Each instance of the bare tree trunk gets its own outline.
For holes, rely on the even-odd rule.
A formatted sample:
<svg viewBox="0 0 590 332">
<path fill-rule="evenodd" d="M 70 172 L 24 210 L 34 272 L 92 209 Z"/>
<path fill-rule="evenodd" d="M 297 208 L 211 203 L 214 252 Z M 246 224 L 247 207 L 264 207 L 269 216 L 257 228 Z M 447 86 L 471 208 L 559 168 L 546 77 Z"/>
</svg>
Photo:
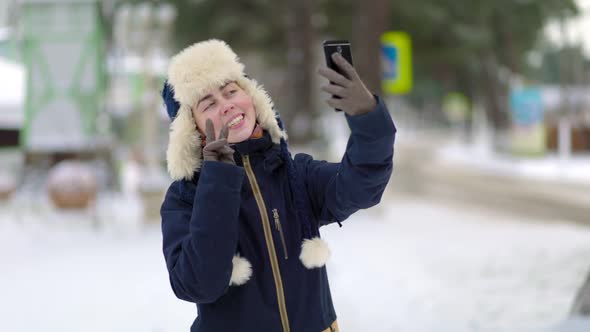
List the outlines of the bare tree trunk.
<svg viewBox="0 0 590 332">
<path fill-rule="evenodd" d="M 313 58 L 311 49 L 313 41 L 313 32 L 311 20 L 312 12 L 312 0 L 299 0 L 297 1 L 288 1 L 288 29 L 287 33 L 288 43 L 288 77 L 290 88 L 290 102 L 288 106 L 289 114 L 285 115 L 285 120 L 291 142 L 302 143 L 308 142 L 314 138 L 312 130 L 312 124 L 317 115 L 313 103 L 311 90 L 312 86 Z"/>
<path fill-rule="evenodd" d="M 481 73 L 484 92 L 486 103 L 487 104 L 486 111 L 488 117 L 491 121 L 492 125 L 496 132 L 499 130 L 506 129 L 510 123 L 506 107 L 506 99 L 505 92 L 498 77 L 498 67 L 493 55 L 488 54 L 481 57 L 480 56 L 482 65 Z"/>
<path fill-rule="evenodd" d="M 380 37 L 382 33 L 386 31 L 389 26 L 390 14 L 390 6 L 388 0 L 371 0 L 367 1 L 357 1 L 357 15 L 354 22 L 354 45 L 352 45 L 354 65 L 358 72 L 370 91 L 377 94 L 382 94 L 381 83 L 382 78 Z"/>
<path fill-rule="evenodd" d="M 560 95 L 561 93 L 560 102 L 561 102 L 558 123 L 558 153 L 561 160 L 566 160 L 571 157 L 572 149 L 572 144 L 571 137 L 572 133 L 571 122 L 571 108 L 570 89 L 568 89 L 568 85 L 573 85 L 569 79 L 571 76 L 569 75 L 571 68 L 570 60 L 567 55 L 567 51 L 570 45 L 565 24 L 565 17 L 562 16 L 560 20 L 560 31 L 563 42 L 562 51 L 560 52 L 559 67 Z"/>
</svg>

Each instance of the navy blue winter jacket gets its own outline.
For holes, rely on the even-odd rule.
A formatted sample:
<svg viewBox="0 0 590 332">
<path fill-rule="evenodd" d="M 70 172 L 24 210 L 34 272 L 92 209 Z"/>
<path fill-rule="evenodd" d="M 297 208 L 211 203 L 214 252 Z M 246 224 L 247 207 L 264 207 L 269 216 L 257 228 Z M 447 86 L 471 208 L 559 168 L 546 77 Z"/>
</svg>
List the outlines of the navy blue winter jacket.
<svg viewBox="0 0 590 332">
<path fill-rule="evenodd" d="M 172 288 L 177 297 L 196 304 L 198 315 L 191 328 L 191 332 L 316 332 L 329 331 L 336 318 L 329 287 L 326 268 L 306 269 L 297 258 L 301 249 L 301 227 L 296 221 L 294 200 L 289 185 L 285 163 L 281 156 L 279 145 L 273 143 L 266 131 L 262 138 L 248 140 L 234 145 L 237 166 L 207 160 L 191 181 L 181 180 L 171 183 L 161 209 L 164 254 Z M 342 161 L 337 163 L 315 160 L 307 154 L 297 154 L 293 160 L 298 176 L 304 183 L 305 195 L 317 223 L 321 225 L 343 221 L 356 211 L 376 205 L 380 200 L 392 172 L 393 149 L 396 130 L 385 104 L 377 97 L 377 105 L 371 112 L 353 117 L 346 115 L 351 134 Z M 242 286 L 229 286 L 232 272 L 232 259 L 237 251 L 252 264 L 252 277 Z M 263 212 L 269 217 L 271 233 L 265 237 Z M 267 211 L 261 211 L 256 200 L 258 195 Z M 253 190 L 252 181 L 260 188 Z M 276 256 L 274 265 L 271 254 Z"/>
</svg>

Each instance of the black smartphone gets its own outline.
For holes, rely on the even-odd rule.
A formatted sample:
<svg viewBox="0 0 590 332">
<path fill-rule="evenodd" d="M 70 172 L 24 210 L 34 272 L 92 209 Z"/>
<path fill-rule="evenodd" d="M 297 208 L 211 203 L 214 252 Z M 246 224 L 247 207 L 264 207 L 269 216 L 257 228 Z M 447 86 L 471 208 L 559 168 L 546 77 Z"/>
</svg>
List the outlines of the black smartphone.
<svg viewBox="0 0 590 332">
<path fill-rule="evenodd" d="M 327 67 L 335 71 L 348 78 L 349 78 L 334 62 L 331 57 L 333 53 L 340 53 L 352 66 L 353 64 L 351 46 L 350 42 L 347 40 L 328 40 L 323 42 L 323 46 L 326 63 Z M 335 96 L 332 97 L 339 99 L 341 97 Z M 340 109 L 336 109 L 336 111 L 341 111 Z M 332 84 L 334 82 L 329 82 Z"/>
<path fill-rule="evenodd" d="M 329 40 L 323 42 L 324 53 L 326 61 L 327 66 L 332 69 L 347 77 L 347 75 L 341 71 L 337 65 L 333 61 L 331 55 L 334 53 L 340 53 L 352 66 L 353 64 L 351 49 L 351 43 L 347 40 Z"/>
</svg>

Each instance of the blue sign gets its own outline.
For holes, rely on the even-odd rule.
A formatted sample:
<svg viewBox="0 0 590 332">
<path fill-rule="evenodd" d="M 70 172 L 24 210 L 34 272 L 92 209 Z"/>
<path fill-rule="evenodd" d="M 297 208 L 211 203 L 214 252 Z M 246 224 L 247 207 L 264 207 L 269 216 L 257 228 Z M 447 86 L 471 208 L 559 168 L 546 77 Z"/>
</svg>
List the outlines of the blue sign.
<svg viewBox="0 0 590 332">
<path fill-rule="evenodd" d="M 390 45 L 384 45 L 382 49 L 384 60 L 384 64 L 383 72 L 385 80 L 391 80 L 395 81 L 398 77 L 398 51 L 396 46 Z"/>
<path fill-rule="evenodd" d="M 513 90 L 510 97 L 510 101 L 512 113 L 512 117 L 515 124 L 521 126 L 531 126 L 543 122 L 544 112 L 543 108 L 542 95 L 540 90 L 536 88 L 524 88 L 526 89 Z"/>
</svg>

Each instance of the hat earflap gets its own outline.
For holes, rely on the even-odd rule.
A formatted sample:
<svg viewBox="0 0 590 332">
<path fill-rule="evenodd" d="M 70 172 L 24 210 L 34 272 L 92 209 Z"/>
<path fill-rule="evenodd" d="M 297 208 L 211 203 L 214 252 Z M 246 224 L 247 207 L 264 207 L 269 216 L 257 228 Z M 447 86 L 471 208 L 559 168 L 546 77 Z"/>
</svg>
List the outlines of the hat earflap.
<svg viewBox="0 0 590 332">
<path fill-rule="evenodd" d="M 167 151 L 167 161 L 168 171 L 173 180 L 179 180 L 183 179 L 192 180 L 193 175 L 196 170 L 200 169 L 202 163 L 201 152 L 202 149 L 200 135 L 196 128 L 196 124 L 193 118 L 191 108 L 185 105 L 181 105 L 175 118 L 172 122 L 170 127 L 169 140 Z"/>
<path fill-rule="evenodd" d="M 287 134 L 284 128 L 280 127 L 278 123 L 277 115 L 274 109 L 274 105 L 266 90 L 254 79 L 244 76 L 235 81 L 252 99 L 253 104 L 255 108 L 257 121 L 263 129 L 266 129 L 269 133 L 273 142 L 274 143 L 279 144 L 281 139 L 287 139 Z"/>
</svg>

